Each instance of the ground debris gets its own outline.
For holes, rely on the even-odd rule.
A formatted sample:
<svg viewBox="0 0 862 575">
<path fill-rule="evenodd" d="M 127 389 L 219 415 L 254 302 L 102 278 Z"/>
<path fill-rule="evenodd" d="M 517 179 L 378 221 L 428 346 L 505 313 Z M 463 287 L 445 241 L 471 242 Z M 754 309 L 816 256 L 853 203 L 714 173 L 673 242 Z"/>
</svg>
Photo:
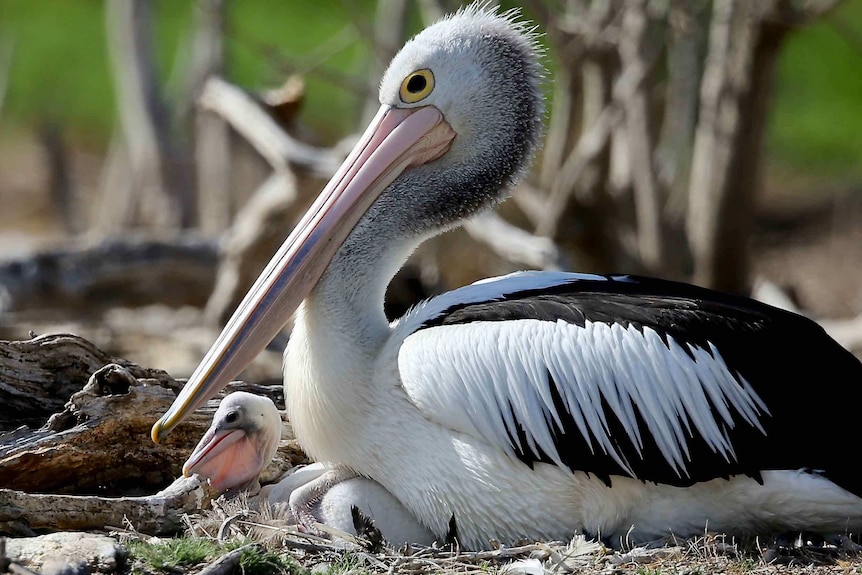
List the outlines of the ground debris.
<svg viewBox="0 0 862 575">
<path fill-rule="evenodd" d="M 34 537 L 22 538 L 10 538 L 6 540 L 6 554 L 8 559 L 28 569 L 45 574 L 50 573 L 116 573 L 124 564 L 128 551 L 115 539 L 105 535 L 77 532 L 59 532 Z"/>
</svg>

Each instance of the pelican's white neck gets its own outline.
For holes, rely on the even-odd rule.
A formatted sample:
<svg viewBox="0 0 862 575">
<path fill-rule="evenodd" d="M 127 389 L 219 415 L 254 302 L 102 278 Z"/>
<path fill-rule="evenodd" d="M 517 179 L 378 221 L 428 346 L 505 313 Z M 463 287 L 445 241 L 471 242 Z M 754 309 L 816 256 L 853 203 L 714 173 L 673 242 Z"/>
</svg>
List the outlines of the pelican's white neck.
<svg viewBox="0 0 862 575">
<path fill-rule="evenodd" d="M 387 287 L 394 276 L 420 241 L 394 237 L 391 231 L 379 230 L 365 218 L 353 231 L 338 251 L 317 285 L 303 304 L 305 320 L 315 322 L 314 330 L 326 330 L 336 334 L 345 346 L 350 345 L 372 357 L 389 335 L 389 323 L 384 312 L 384 299 Z M 380 222 L 375 218 L 371 222 Z"/>
<path fill-rule="evenodd" d="M 384 296 L 388 284 L 419 240 L 394 237 L 374 228 L 382 219 L 365 217 L 356 227 L 336 254 L 315 288 L 299 308 L 285 358 L 285 396 L 288 414 L 297 438 L 312 458 L 321 461 L 337 461 L 348 466 L 362 451 L 364 446 L 350 442 L 354 438 L 361 438 L 373 410 L 376 396 L 372 389 L 374 366 L 379 353 L 390 335 L 390 328 L 383 309 Z"/>
</svg>

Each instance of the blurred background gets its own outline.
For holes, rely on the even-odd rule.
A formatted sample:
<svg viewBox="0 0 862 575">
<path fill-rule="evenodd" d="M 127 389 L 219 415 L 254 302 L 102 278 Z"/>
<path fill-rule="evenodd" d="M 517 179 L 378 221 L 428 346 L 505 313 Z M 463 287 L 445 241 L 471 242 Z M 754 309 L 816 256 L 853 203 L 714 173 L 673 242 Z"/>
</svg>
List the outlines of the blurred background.
<svg viewBox="0 0 862 575">
<path fill-rule="evenodd" d="M 186 378 L 242 295 L 340 161 L 376 106 L 376 84 L 386 64 L 406 38 L 461 4 L 446 0 L 43 0 L 0 0 L 0 339 L 26 339 L 33 333 L 70 331 L 87 337 L 113 354 Z M 744 293 L 809 314 L 852 350 L 862 351 L 862 0 L 534 0 L 500 3 L 503 10 L 516 7 L 539 27 L 548 70 L 546 143 L 528 179 L 498 211 L 421 247 L 392 285 L 387 306 L 395 316 L 420 299 L 480 278 L 527 268 L 656 275 Z M 245 378 L 279 378 L 280 352 L 263 356 Z"/>
</svg>

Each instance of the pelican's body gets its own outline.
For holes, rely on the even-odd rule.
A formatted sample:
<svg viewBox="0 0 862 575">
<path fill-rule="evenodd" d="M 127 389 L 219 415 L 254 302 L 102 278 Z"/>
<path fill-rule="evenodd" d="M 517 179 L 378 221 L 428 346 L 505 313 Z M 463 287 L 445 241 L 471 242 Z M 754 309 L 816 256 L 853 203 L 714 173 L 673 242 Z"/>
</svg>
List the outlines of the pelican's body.
<svg viewBox="0 0 862 575">
<path fill-rule="evenodd" d="M 531 159 L 541 134 L 540 68 L 532 35 L 511 17 L 474 5 L 420 33 L 397 54 L 380 84 L 381 109 L 357 146 L 265 270 L 169 412 L 153 428 L 157 440 L 251 360 L 297 310 L 295 325 L 285 356 L 286 407 L 297 438 L 312 457 L 333 467 L 306 491 L 318 495 L 338 480 L 358 474 L 376 481 L 439 538 L 453 529 L 461 545 L 480 549 L 493 540 L 567 538 L 578 532 L 637 541 L 672 533 L 683 536 L 714 529 L 743 533 L 789 530 L 862 531 L 862 483 L 843 443 L 856 437 L 855 413 L 862 401 L 862 364 L 808 320 L 753 301 L 671 282 L 623 276 L 523 273 L 473 284 L 427 301 L 390 326 L 383 313 L 383 296 L 390 280 L 416 245 L 501 199 Z M 307 497 L 290 498 L 298 515 L 308 512 Z"/>
<path fill-rule="evenodd" d="M 858 362 L 806 319 L 739 297 L 727 296 L 681 284 L 636 278 L 525 272 L 464 287 L 425 302 L 392 325 L 381 323 L 371 332 L 368 318 L 346 314 L 339 322 L 331 310 L 352 307 L 327 291 L 326 277 L 318 288 L 326 303 L 310 297 L 300 309 L 286 356 L 288 414 L 299 441 L 316 460 L 335 462 L 379 481 L 436 533 L 443 534 L 454 515 L 461 544 L 483 548 L 491 538 L 509 542 L 524 538 L 567 539 L 577 530 L 604 537 L 610 542 L 651 540 L 672 533 L 683 536 L 702 533 L 706 529 L 753 534 L 779 531 L 858 532 L 862 527 L 862 484 L 852 459 L 845 456 L 860 395 L 859 386 L 849 385 L 847 402 L 838 402 L 819 385 L 801 400 L 797 397 L 820 372 L 839 390 L 860 373 Z M 726 307 L 728 328 L 716 330 L 716 345 L 730 357 L 762 338 L 764 347 L 730 364 L 760 384 L 756 390 L 746 384 L 738 398 L 721 383 L 704 384 L 700 407 L 712 410 L 711 393 L 723 393 L 734 428 L 728 428 L 719 414 L 699 413 L 696 397 L 680 413 L 688 456 L 675 468 L 668 447 L 644 425 L 639 426 L 645 447 L 638 451 L 630 434 L 612 435 L 618 461 L 602 451 L 599 428 L 590 428 L 593 450 L 575 430 L 532 449 L 524 436 L 519 443 L 507 433 L 503 413 L 480 396 L 489 389 L 515 402 L 514 423 L 537 439 L 547 424 L 554 401 L 541 401 L 529 357 L 548 370 L 547 389 L 566 379 L 555 353 L 563 353 L 566 364 L 599 380 L 595 393 L 610 394 L 608 378 L 637 372 L 625 355 L 601 359 L 591 350 L 614 331 L 621 346 L 650 341 L 637 330 L 613 328 L 611 322 L 552 318 L 512 320 L 517 302 L 554 293 L 584 318 L 601 315 L 587 307 L 596 296 L 647 294 L 654 308 L 634 310 L 643 326 L 652 316 L 657 341 L 717 319 L 716 307 Z M 685 351 L 673 356 L 668 346 L 661 361 L 670 374 L 672 360 L 679 372 L 699 369 Z M 684 431 L 699 428 L 704 436 L 728 436 L 731 447 L 711 449 Z M 363 329 L 371 350 L 345 345 L 345 334 Z M 574 419 L 558 408 L 555 416 L 572 429 Z M 825 365 L 805 359 L 817 348 Z M 507 385 L 522 385 L 521 393 L 501 391 Z M 647 415 L 650 409 L 633 401 L 634 410 Z M 624 421 L 607 412 L 610 427 Z M 538 415 L 528 413 L 530 403 L 541 405 Z M 506 320 L 494 311 L 509 304 Z M 669 328 L 687 317 L 691 325 Z M 657 317 L 681 309 L 662 323 Z M 579 353 L 565 347 L 579 344 L 585 347 Z M 693 338 L 682 345 L 705 345 Z M 725 364 L 720 356 L 709 370 Z M 777 382 L 763 378 L 771 371 Z"/>
</svg>

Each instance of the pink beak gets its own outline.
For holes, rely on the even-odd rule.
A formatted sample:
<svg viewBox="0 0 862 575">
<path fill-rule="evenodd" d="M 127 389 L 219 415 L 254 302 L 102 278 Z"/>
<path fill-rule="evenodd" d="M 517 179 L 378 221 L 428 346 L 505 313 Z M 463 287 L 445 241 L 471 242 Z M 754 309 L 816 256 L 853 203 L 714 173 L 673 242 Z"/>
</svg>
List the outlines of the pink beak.
<svg viewBox="0 0 862 575">
<path fill-rule="evenodd" d="M 243 486 L 258 476 L 267 462 L 263 462 L 259 447 L 240 429 L 218 431 L 211 428 L 200 441 L 193 452 L 183 466 L 183 475 L 188 477 L 195 473 L 207 478 L 214 490 L 221 492 L 236 487 Z"/>
<path fill-rule="evenodd" d="M 435 160 L 447 151 L 455 134 L 438 109 L 431 106 L 403 109 L 383 105 L 358 143 L 259 277 L 170 408 L 152 428 L 152 439 L 158 443 L 182 420 L 212 397 L 241 372 L 287 323 L 299 305 L 315 286 L 337 250 L 360 219 L 380 194 L 406 169 Z"/>
</svg>

